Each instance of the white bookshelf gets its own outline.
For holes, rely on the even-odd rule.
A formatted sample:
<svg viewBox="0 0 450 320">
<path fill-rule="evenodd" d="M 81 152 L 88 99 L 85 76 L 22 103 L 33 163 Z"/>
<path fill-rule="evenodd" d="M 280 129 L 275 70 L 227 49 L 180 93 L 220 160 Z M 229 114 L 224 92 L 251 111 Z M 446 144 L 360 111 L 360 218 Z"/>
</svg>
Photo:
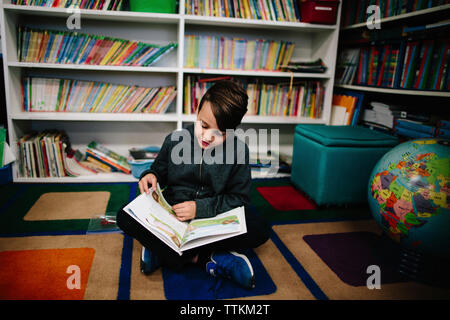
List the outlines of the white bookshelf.
<svg viewBox="0 0 450 320">
<path fill-rule="evenodd" d="M 178 47 L 151 67 L 106 66 L 18 62 L 17 58 L 16 27 L 19 23 L 51 29 L 67 30 L 66 19 L 75 12 L 67 9 L 12 5 L 9 0 L 1 0 L 0 25 L 4 62 L 9 141 L 14 152 L 18 154 L 15 141 L 30 130 L 39 131 L 50 128 L 66 130 L 73 146 L 82 150 L 94 139 L 122 155 L 128 155 L 129 147 L 143 147 L 151 145 L 160 145 L 167 134 L 195 121 L 195 115 L 183 115 L 183 95 L 184 79 L 186 75 L 228 75 L 285 81 L 305 79 L 322 81 L 326 88 L 323 117 L 319 120 L 299 117 L 244 116 L 242 128 L 275 128 L 280 130 L 280 150 L 291 154 L 295 125 L 302 123 L 329 124 L 340 21 L 340 6 L 336 25 L 325 25 L 296 22 L 282 22 L 229 18 L 203 17 L 184 14 L 184 0 L 180 1 L 179 13 L 167 14 L 115 11 L 79 10 L 81 22 L 81 33 L 89 33 L 159 44 L 178 43 Z M 21 80 L 24 75 L 40 75 L 125 84 L 152 86 L 176 85 L 179 94 L 165 114 L 148 114 L 33 112 L 22 112 Z M 235 36 L 250 39 L 261 38 L 275 40 L 281 39 L 296 42 L 293 59 L 310 60 L 322 58 L 329 70 L 324 74 L 319 74 L 238 70 L 196 69 L 184 68 L 184 38 L 186 34 Z M 46 182 L 110 182 L 137 181 L 133 176 L 118 173 L 72 178 L 19 178 L 17 167 L 13 165 L 13 182 L 41 183 Z"/>
</svg>

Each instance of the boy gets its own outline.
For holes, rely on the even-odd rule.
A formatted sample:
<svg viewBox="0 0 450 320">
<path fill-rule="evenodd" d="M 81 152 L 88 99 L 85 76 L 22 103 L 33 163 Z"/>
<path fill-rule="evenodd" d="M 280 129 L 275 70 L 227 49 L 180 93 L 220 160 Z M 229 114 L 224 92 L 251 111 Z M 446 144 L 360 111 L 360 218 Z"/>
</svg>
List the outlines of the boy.
<svg viewBox="0 0 450 320">
<path fill-rule="evenodd" d="M 137 239 L 143 246 L 141 257 L 141 271 L 148 274 L 162 265 L 179 271 L 189 263 L 194 263 L 204 268 L 206 272 L 216 277 L 226 277 L 246 288 L 254 288 L 254 276 L 252 267 L 247 257 L 232 251 L 248 248 L 255 248 L 267 241 L 270 233 L 270 226 L 261 218 L 249 212 L 251 181 L 248 147 L 227 129 L 235 129 L 240 123 L 247 110 L 248 96 L 242 87 L 231 81 L 219 81 L 208 90 L 202 98 L 198 107 L 196 123 L 186 129 L 189 139 L 187 143 L 191 151 L 190 155 L 182 154 L 183 159 L 188 160 L 180 164 L 176 150 L 180 149 L 174 132 L 167 136 L 157 157 L 149 170 L 142 173 L 139 183 L 140 193 L 149 193 L 149 188 L 156 189 L 158 183 L 164 189 L 163 195 L 172 207 L 180 221 L 188 221 L 195 218 L 208 218 L 240 206 L 245 206 L 247 233 L 186 251 L 180 256 L 124 212 L 120 210 L 117 216 L 117 224 L 127 234 Z M 212 155 L 221 161 L 206 163 L 205 155 Z M 195 159 L 195 148 L 200 149 L 201 159 Z M 224 147 L 229 145 L 231 141 L 234 149 Z"/>
</svg>

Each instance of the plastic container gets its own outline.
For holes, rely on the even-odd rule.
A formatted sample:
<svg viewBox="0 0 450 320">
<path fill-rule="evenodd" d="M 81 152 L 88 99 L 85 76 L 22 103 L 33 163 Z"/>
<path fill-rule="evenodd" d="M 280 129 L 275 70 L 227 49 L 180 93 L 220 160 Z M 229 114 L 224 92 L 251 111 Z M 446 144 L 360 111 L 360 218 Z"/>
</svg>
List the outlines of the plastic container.
<svg viewBox="0 0 450 320">
<path fill-rule="evenodd" d="M 337 18 L 337 11 L 340 1 L 336 0 L 300 0 L 300 10 L 301 22 L 309 23 L 326 24 L 336 24 Z"/>
<path fill-rule="evenodd" d="M 150 168 L 150 167 L 154 161 L 154 159 L 135 160 L 134 158 L 130 156 L 129 160 L 128 158 L 128 163 L 130 164 L 131 168 L 131 172 L 134 177 L 138 179 L 139 179 L 141 174 L 146 170 Z M 152 146 L 140 149 L 148 152 L 155 153 L 159 152 L 160 151 L 160 147 Z"/>
<path fill-rule="evenodd" d="M 130 11 L 141 12 L 145 12 L 168 13 L 176 13 L 176 0 L 162 0 L 164 1 L 158 0 L 130 0 Z"/>
<path fill-rule="evenodd" d="M 136 178 L 139 179 L 141 174 L 146 170 L 150 168 L 151 164 L 155 161 L 153 159 L 151 160 L 130 160 L 129 158 L 128 163 L 130 164 L 131 168 L 132 175 Z"/>
<path fill-rule="evenodd" d="M 0 168 L 0 185 L 2 185 L 9 184 L 11 181 L 12 183 L 12 171 L 11 164 L 9 164 Z"/>
</svg>

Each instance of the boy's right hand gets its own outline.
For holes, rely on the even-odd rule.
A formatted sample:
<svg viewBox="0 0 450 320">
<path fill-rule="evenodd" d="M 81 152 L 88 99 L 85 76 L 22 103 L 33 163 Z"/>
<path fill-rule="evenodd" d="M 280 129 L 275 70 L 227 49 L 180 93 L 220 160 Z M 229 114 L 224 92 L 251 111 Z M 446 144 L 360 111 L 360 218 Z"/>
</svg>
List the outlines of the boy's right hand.
<svg viewBox="0 0 450 320">
<path fill-rule="evenodd" d="M 151 173 L 149 173 L 141 178 L 139 182 L 139 187 L 141 194 L 145 193 L 148 194 L 150 193 L 149 186 L 150 185 L 153 191 L 156 191 L 157 185 L 157 179 L 155 175 Z"/>
</svg>

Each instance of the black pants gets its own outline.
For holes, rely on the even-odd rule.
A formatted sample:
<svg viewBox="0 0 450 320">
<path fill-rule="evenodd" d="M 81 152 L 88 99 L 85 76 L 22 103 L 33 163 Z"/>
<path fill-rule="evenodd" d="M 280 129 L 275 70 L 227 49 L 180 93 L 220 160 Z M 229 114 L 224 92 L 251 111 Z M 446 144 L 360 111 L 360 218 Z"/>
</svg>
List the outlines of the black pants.
<svg viewBox="0 0 450 320">
<path fill-rule="evenodd" d="M 251 212 L 247 207 L 245 213 L 247 233 L 234 237 L 219 241 L 200 247 L 191 249 L 183 252 L 181 256 L 176 252 L 155 236 L 138 222 L 124 211 L 122 206 L 117 215 L 117 225 L 124 233 L 132 237 L 138 241 L 145 247 L 149 249 L 158 256 L 163 266 L 170 268 L 176 271 L 180 271 L 186 265 L 191 262 L 194 257 L 198 255 L 201 263 L 203 257 L 208 257 L 214 251 L 232 251 L 258 247 L 267 241 L 270 235 L 270 227 L 263 218 Z"/>
</svg>

